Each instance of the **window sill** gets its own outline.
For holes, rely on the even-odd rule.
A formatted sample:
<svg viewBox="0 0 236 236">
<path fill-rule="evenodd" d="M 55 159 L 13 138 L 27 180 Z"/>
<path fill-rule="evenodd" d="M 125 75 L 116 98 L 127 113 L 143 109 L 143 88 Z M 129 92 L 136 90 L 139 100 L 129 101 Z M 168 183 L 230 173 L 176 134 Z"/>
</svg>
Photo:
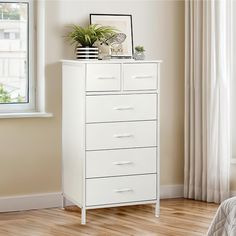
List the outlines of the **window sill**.
<svg viewBox="0 0 236 236">
<path fill-rule="evenodd" d="M 53 114 L 52 113 L 42 112 L 22 112 L 20 113 L 0 113 L 0 119 L 17 118 L 42 118 L 53 117 Z"/>
</svg>

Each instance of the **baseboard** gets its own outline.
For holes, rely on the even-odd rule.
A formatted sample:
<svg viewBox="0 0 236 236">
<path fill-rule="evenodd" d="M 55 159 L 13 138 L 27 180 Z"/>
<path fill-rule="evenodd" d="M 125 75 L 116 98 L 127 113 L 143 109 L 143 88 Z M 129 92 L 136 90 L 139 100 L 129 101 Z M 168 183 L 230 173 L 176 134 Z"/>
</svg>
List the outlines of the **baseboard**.
<svg viewBox="0 0 236 236">
<path fill-rule="evenodd" d="M 59 191 L 55 193 L 50 193 L 38 194 L 19 196 L 4 197 L 0 197 L 0 212 L 22 211 L 24 210 L 41 209 L 48 208 L 61 207 L 62 205 L 62 195 Z M 165 185 L 160 187 L 160 195 L 161 199 L 170 198 L 176 198 L 183 197 L 183 185 L 169 185 L 165 186 Z M 68 201 L 66 201 L 66 205 L 71 205 L 72 203 Z"/>
<path fill-rule="evenodd" d="M 37 194 L 20 196 L 2 197 L 0 197 L 0 212 L 23 211 L 22 210 L 42 209 L 47 208 L 61 207 L 62 203 L 62 194 L 60 193 L 44 193 L 42 194 Z"/>
<path fill-rule="evenodd" d="M 236 191 L 231 191 L 231 197 L 236 197 Z"/>
<path fill-rule="evenodd" d="M 161 185 L 160 188 L 160 197 L 161 199 L 178 198 L 182 198 L 184 194 L 184 186 L 182 185 Z"/>
<path fill-rule="evenodd" d="M 184 186 L 182 185 L 163 185 L 161 186 L 160 187 L 160 197 L 161 199 L 176 198 L 182 198 L 184 195 Z M 231 191 L 230 196 L 232 197 L 236 197 L 236 191 Z"/>
<path fill-rule="evenodd" d="M 6 212 L 19 211 L 37 209 L 43 209 L 48 208 L 61 207 L 62 205 L 62 195 L 59 191 L 55 193 L 50 193 L 38 194 L 19 196 L 4 197 L 0 197 L 0 212 Z M 183 197 L 183 185 L 164 185 L 160 186 L 160 198 L 163 199 L 175 198 L 179 198 Z M 232 197 L 236 196 L 236 191 L 232 191 L 231 194 Z M 66 205 L 72 205 L 71 201 L 66 201 Z"/>
</svg>

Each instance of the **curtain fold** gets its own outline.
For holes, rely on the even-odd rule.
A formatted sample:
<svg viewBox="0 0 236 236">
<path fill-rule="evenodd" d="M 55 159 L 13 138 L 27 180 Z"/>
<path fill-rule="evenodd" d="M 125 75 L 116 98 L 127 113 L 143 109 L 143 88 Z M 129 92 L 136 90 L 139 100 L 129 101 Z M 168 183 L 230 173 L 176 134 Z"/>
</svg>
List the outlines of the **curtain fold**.
<svg viewBox="0 0 236 236">
<path fill-rule="evenodd" d="M 231 77 L 230 70 L 230 18 L 230 0 L 187 0 L 185 3 L 185 68 L 185 164 L 184 197 L 188 198 L 218 203 L 229 197 L 231 147 L 230 132 L 230 81 Z"/>
</svg>

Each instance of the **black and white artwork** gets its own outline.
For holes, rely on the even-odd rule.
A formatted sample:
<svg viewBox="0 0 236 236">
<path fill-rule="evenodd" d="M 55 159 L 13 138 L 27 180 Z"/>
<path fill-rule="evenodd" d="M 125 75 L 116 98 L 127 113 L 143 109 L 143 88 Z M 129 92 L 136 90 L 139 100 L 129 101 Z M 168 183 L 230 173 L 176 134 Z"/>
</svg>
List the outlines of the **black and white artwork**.
<svg viewBox="0 0 236 236">
<path fill-rule="evenodd" d="M 133 54 L 133 42 L 132 21 L 132 16 L 130 15 L 107 14 L 106 14 L 90 14 L 90 23 L 93 24 L 97 24 L 105 26 L 109 26 L 113 27 L 118 30 L 117 31 L 117 35 L 116 33 L 112 38 L 106 40 L 105 44 L 110 45 L 111 55 L 111 57 L 120 58 L 132 58 Z"/>
</svg>

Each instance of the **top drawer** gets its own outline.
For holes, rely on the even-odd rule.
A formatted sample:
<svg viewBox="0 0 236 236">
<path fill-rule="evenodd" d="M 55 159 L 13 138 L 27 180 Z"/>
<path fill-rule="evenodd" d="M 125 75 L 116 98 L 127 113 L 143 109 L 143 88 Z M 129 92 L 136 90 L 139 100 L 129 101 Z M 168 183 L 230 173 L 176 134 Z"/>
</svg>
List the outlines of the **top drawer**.
<svg viewBox="0 0 236 236">
<path fill-rule="evenodd" d="M 143 64 L 125 64 L 124 67 L 124 90 L 156 90 L 157 88 L 157 80 L 158 80 L 157 76 L 157 72 L 158 68 L 157 69 L 157 64 L 151 63 L 147 63 Z"/>
<path fill-rule="evenodd" d="M 120 64 L 88 64 L 87 67 L 86 89 L 86 91 L 119 91 L 120 89 Z"/>
</svg>

